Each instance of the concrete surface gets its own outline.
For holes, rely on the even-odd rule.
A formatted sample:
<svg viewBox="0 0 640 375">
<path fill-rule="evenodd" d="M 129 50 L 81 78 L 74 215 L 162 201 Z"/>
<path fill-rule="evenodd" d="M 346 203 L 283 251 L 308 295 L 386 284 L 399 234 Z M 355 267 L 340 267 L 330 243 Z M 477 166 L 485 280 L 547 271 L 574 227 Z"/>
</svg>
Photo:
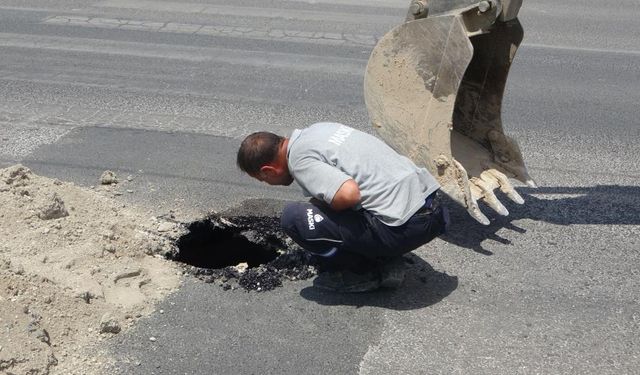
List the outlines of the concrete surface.
<svg viewBox="0 0 640 375">
<path fill-rule="evenodd" d="M 504 104 L 504 128 L 518 140 L 539 189 L 518 188 L 528 204 L 507 206 L 511 215 L 505 218 L 490 214 L 493 224 L 483 228 L 455 206 L 451 233 L 418 250 L 403 290 L 357 296 L 338 296 L 316 292 L 308 281 L 286 283 L 282 289 L 263 294 L 228 291 L 190 279 L 153 314 L 131 331 L 114 337 L 111 346 L 119 373 L 191 374 L 226 373 L 333 374 L 516 374 L 632 374 L 640 372 L 639 254 L 640 216 L 639 124 L 640 26 L 636 21 L 640 6 L 637 1 L 626 0 L 611 4 L 589 0 L 525 2 L 520 17 L 526 36 L 512 68 Z M 263 128 L 283 134 L 316 121 L 335 120 L 369 131 L 362 95 L 362 73 L 375 40 L 404 17 L 406 1 L 300 0 L 236 1 L 85 0 L 0 0 L 0 166 L 21 161 L 39 173 L 92 186 L 105 168 L 134 177 L 122 203 L 140 205 L 157 215 L 176 209 L 184 219 L 246 203 L 244 210 L 259 209 L 299 197 L 299 188 L 270 188 L 241 175 L 235 167 L 233 154 L 243 135 Z"/>
</svg>

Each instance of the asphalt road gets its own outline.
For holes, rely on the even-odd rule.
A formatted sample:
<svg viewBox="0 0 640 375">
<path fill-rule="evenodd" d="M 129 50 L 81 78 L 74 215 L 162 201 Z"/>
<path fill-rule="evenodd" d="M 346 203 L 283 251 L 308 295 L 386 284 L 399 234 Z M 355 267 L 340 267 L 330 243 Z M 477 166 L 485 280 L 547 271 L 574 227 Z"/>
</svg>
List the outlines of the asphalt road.
<svg viewBox="0 0 640 375">
<path fill-rule="evenodd" d="M 181 289 L 159 306 L 159 312 L 109 342 L 118 373 L 163 374 L 355 374 L 536 374 L 631 374 L 640 372 L 640 314 L 638 307 L 640 292 L 640 109 L 640 44 L 639 3 L 635 0 L 619 0 L 615 5 L 591 0 L 525 2 L 520 17 L 526 36 L 512 68 L 504 104 L 504 121 L 507 132 L 519 140 L 529 169 L 541 188 L 518 188 L 528 204 L 522 206 L 508 205 L 510 217 L 491 216 L 492 224 L 484 228 L 454 206 L 452 233 L 417 250 L 403 290 L 348 297 L 319 293 L 306 282 L 291 282 L 271 293 L 228 291 L 187 278 Z M 404 18 L 406 1 L 379 0 L 249 1 L 196 0 L 189 2 L 150 0 L 0 0 L 0 167 L 21 161 L 38 173 L 93 186 L 105 168 L 136 177 L 129 187 L 135 192 L 120 197 L 125 203 L 140 205 L 159 215 L 175 209 L 183 219 L 241 206 L 246 213 L 273 212 L 286 200 L 299 199 L 299 188 L 270 188 L 239 174 L 234 165 L 234 153 L 243 135 L 265 129 L 283 134 L 320 120 L 338 121 L 369 131 L 361 89 L 364 67 L 377 38 Z"/>
</svg>

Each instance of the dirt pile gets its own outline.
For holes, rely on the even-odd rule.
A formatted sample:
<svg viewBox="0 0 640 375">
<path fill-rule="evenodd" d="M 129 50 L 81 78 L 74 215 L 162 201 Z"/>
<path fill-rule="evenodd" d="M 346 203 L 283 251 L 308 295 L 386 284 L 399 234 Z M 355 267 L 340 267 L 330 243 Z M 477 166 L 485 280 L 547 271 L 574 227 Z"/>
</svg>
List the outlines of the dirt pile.
<svg viewBox="0 0 640 375">
<path fill-rule="evenodd" d="M 19 165 L 0 170 L 0 373 L 31 374 L 86 374 L 97 373 L 108 365 L 109 359 L 94 351 L 100 341 L 127 328 L 139 318 L 153 311 L 153 304 L 163 298 L 180 284 L 180 272 L 174 264 L 162 258 L 173 250 L 171 237 L 180 227 L 160 221 L 92 190 L 35 175 L 25 167 Z"/>
</svg>

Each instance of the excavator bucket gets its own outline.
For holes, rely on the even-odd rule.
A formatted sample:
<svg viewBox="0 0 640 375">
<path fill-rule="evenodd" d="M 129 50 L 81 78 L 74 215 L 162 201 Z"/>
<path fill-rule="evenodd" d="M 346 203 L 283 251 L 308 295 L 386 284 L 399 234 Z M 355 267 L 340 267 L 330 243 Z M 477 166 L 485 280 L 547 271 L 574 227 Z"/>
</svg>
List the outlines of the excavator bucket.
<svg viewBox="0 0 640 375">
<path fill-rule="evenodd" d="M 476 3 L 466 0 L 455 0 L 449 3 L 460 7 L 445 10 L 435 16 L 413 19 L 396 27 L 381 38 L 371 54 L 365 74 L 365 99 L 371 122 L 380 137 L 400 153 L 410 158 L 418 165 L 426 168 L 437 178 L 446 194 L 467 209 L 471 216 L 486 226 L 490 221 L 481 211 L 477 202 L 482 201 L 501 215 L 509 214 L 494 192 L 497 188 L 515 203 L 523 204 L 523 200 L 508 179 L 513 178 L 535 188 L 534 183 L 526 170 L 518 144 L 504 133 L 501 118 L 502 98 L 510 65 L 523 36 L 522 28 L 515 15 L 521 3 L 504 4 L 495 0 Z M 414 4 L 425 6 L 418 10 L 424 16 L 426 4 L 423 0 L 414 0 L 410 14 L 417 14 Z"/>
</svg>

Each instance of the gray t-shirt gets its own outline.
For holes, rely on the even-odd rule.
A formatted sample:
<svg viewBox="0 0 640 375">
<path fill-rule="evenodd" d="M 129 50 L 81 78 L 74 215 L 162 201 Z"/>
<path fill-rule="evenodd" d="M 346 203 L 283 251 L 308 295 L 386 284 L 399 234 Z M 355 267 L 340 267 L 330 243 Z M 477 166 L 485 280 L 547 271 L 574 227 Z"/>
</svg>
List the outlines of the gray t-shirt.
<svg viewBox="0 0 640 375">
<path fill-rule="evenodd" d="M 341 124 L 324 122 L 314 124 L 303 130 L 295 129 L 290 138 L 287 151 L 289 171 L 295 180 L 302 188 L 305 196 L 316 198 L 330 204 L 335 194 L 345 181 L 353 178 L 358 185 L 361 193 L 361 206 L 375 215 L 384 223 L 390 226 L 398 226 L 404 224 L 424 203 L 426 198 L 440 187 L 435 178 L 424 168 L 419 168 L 409 159 L 400 155 L 385 143 L 373 136 Z"/>
</svg>

